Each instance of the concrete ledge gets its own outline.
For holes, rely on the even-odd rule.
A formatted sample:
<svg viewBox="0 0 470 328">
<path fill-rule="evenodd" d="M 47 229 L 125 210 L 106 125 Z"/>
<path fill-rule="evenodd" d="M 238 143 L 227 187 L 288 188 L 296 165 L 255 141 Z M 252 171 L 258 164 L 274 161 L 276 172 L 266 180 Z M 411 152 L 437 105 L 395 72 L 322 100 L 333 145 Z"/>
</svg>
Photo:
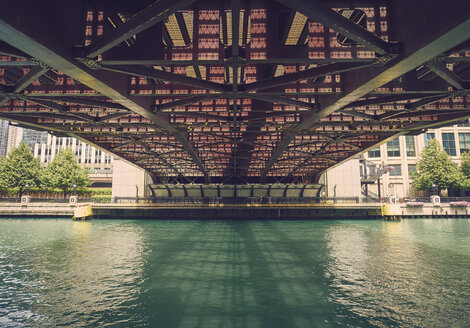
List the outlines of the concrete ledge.
<svg viewBox="0 0 470 328">
<path fill-rule="evenodd" d="M 63 217 L 72 217 L 74 212 L 74 208 L 67 203 L 30 203 L 26 204 L 16 203 L 0 203 L 0 217 L 24 216 Z"/>
<path fill-rule="evenodd" d="M 188 204 L 184 206 L 170 206 L 139 204 L 93 204 L 93 217 L 107 219 L 161 219 L 165 220 L 178 219 L 193 219 L 202 220 L 206 219 L 215 220 L 233 219 L 246 220 L 269 219 L 302 219 L 306 220 L 323 219 L 381 219 L 381 206 L 376 204 L 364 206 L 364 204 L 342 204 L 339 206 L 328 206 L 315 204 L 310 206 L 300 205 L 273 204 L 268 206 L 264 205 L 227 205 L 205 206 L 194 204 Z"/>
</svg>

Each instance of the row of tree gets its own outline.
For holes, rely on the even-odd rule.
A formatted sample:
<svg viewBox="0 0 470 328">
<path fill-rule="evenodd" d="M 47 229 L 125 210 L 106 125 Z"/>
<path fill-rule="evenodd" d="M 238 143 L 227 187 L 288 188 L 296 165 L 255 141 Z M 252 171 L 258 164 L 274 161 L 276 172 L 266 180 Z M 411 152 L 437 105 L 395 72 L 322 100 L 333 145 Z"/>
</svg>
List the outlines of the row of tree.
<svg viewBox="0 0 470 328">
<path fill-rule="evenodd" d="M 426 145 L 424 150 L 420 153 L 420 158 L 417 163 L 416 170 L 411 176 L 413 180 L 412 186 L 418 190 L 431 191 L 434 189 L 438 192 L 447 189 L 450 193 L 458 191 L 470 189 L 470 154 L 465 152 L 462 156 L 461 166 L 451 160 L 451 159 L 441 146 L 435 139 L 431 139 Z"/>
<path fill-rule="evenodd" d="M 8 157 L 0 158 L 0 189 L 3 190 L 10 188 L 18 188 L 20 197 L 26 188 L 40 187 L 53 188 L 57 188 L 62 190 L 65 198 L 67 193 L 76 188 L 82 188 L 88 186 L 90 182 L 88 175 L 88 170 L 80 167 L 72 150 L 67 148 L 57 153 L 53 161 L 43 168 L 41 168 L 39 159 L 35 158 L 27 144 L 22 141 L 19 146 L 11 151 Z"/>
<path fill-rule="evenodd" d="M 80 167 L 72 150 L 67 148 L 59 152 L 47 167 L 41 168 L 39 159 L 35 158 L 26 143 L 21 142 L 19 146 L 10 152 L 8 157 L 0 158 L 0 190 L 11 188 L 18 188 L 21 196 L 25 189 L 36 187 L 57 188 L 63 191 L 64 196 L 74 188 L 82 188 L 88 186 L 90 182 L 88 175 L 88 170 Z M 430 191 L 434 188 L 439 192 L 443 190 L 455 191 L 459 190 L 470 189 L 470 154 L 464 153 L 462 157 L 462 161 L 460 166 L 453 162 L 436 140 L 432 139 L 428 142 L 417 163 L 416 170 L 411 176 L 413 180 L 412 184 L 415 189 Z"/>
</svg>

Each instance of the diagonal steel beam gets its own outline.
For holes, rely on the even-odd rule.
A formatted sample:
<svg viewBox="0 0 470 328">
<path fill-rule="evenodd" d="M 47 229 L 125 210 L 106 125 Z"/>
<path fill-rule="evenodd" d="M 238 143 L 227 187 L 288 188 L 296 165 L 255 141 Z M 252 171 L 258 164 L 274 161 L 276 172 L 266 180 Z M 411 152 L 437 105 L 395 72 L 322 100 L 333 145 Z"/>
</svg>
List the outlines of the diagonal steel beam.
<svg viewBox="0 0 470 328">
<path fill-rule="evenodd" d="M 161 105 L 156 105 L 156 110 L 159 111 L 170 109 L 177 107 L 181 107 L 197 103 L 205 102 L 205 101 L 219 98 L 225 96 L 222 94 L 205 94 L 203 95 L 198 95 L 170 102 L 159 104 Z"/>
<path fill-rule="evenodd" d="M 412 93 L 410 94 L 406 93 L 404 94 L 398 94 L 394 95 L 377 97 L 373 98 L 355 101 L 349 104 L 344 108 L 363 107 L 361 106 L 376 105 L 404 101 L 415 99 L 421 99 L 437 95 L 441 95 L 443 93 L 431 94 L 416 94 Z"/>
<path fill-rule="evenodd" d="M 48 100 L 74 104 L 94 107 L 103 108 L 122 110 L 128 111 L 129 109 L 122 105 L 117 103 L 102 101 L 93 100 L 89 99 L 72 97 L 68 96 L 52 96 L 54 97 L 41 96 L 40 98 L 35 98 L 36 95 L 30 95 L 24 94 L 22 96 L 28 99 L 32 98 Z"/>
<path fill-rule="evenodd" d="M 375 63 L 360 63 L 354 62 L 350 63 L 346 62 L 347 63 L 336 63 L 319 66 L 305 70 L 293 73 L 271 78 L 264 80 L 251 83 L 244 85 L 242 92 L 243 91 L 250 91 L 276 87 L 295 82 L 310 79 L 316 77 L 324 76 L 348 71 L 366 67 L 373 65 L 378 65 Z"/>
<path fill-rule="evenodd" d="M 13 92 L 18 93 L 22 91 L 41 76 L 50 70 L 50 68 L 48 67 L 34 66 L 36 67 L 31 68 L 29 72 L 25 75 L 15 84 Z"/>
<path fill-rule="evenodd" d="M 372 115 L 371 115 L 358 111 L 352 110 L 348 110 L 340 109 L 342 110 L 338 110 L 337 113 L 340 113 L 357 117 L 359 117 L 363 118 L 367 120 L 373 120 L 376 118 Z"/>
<path fill-rule="evenodd" d="M 147 67 L 135 66 L 130 65 L 128 66 L 102 66 L 103 69 L 133 76 L 139 76 L 148 78 L 152 78 L 158 80 L 165 81 L 197 88 L 202 89 L 217 91 L 226 91 L 226 86 L 222 84 L 190 77 L 183 75 L 176 74 Z"/>
<path fill-rule="evenodd" d="M 255 93 L 244 93 L 240 96 L 247 98 L 255 99 L 260 100 L 267 102 L 274 103 L 278 103 L 286 105 L 289 105 L 301 108 L 305 108 L 311 110 L 316 110 L 320 109 L 320 104 L 318 103 L 310 103 L 293 99 L 288 97 L 278 96 L 268 96 L 258 95 Z"/>
<path fill-rule="evenodd" d="M 119 118 L 131 115 L 133 113 L 131 112 L 117 112 L 119 113 L 114 113 L 106 115 L 107 116 L 99 117 L 99 122 L 103 122 L 108 121 L 112 119 Z"/>
<path fill-rule="evenodd" d="M 36 66 L 32 68 L 31 67 L 30 71 L 19 80 L 12 89 L 8 90 L 12 93 L 20 93 L 32 83 L 38 79 L 38 78 L 44 74 L 49 71 L 50 68 L 46 67 Z M 4 105 L 7 101 L 11 99 L 11 97 L 9 96 L 4 96 L 4 97 L 0 102 L 0 107 Z"/>
<path fill-rule="evenodd" d="M 86 57 L 91 58 L 97 57 L 99 55 L 124 41 L 156 24 L 165 20 L 172 14 L 196 2 L 196 0 L 160 0 L 153 3 L 133 16 L 127 21 L 97 40 L 88 47 Z"/>
<path fill-rule="evenodd" d="M 11 116 L 27 117 L 48 118 L 56 119 L 69 120 L 76 120 L 77 118 L 78 117 L 68 115 L 66 114 L 60 114 L 52 112 L 38 112 L 26 111 L 22 110 L 24 111 L 6 112 L 0 112 L 2 116 L 3 115 L 7 115 L 4 117 Z"/>
<path fill-rule="evenodd" d="M 456 73 L 449 70 L 443 63 L 435 61 L 431 61 L 430 63 L 426 64 L 427 67 L 437 75 L 454 87 L 458 90 L 462 90 L 464 89 L 463 82 L 460 78 Z"/>
<path fill-rule="evenodd" d="M 39 41 L 35 40 L 27 34 L 22 31 L 22 30 L 32 26 L 15 26 L 16 22 L 15 18 L 9 17 L 4 18 L 0 13 L 0 40 L 2 40 L 46 64 L 57 69 L 81 83 L 93 89 L 138 114 L 148 119 L 161 128 L 173 134 L 176 140 L 181 143 L 188 154 L 193 160 L 205 177 L 206 182 L 209 182 L 209 176 L 208 172 L 202 163 L 198 155 L 184 134 L 172 126 L 169 122 L 161 120 L 159 116 L 138 104 L 119 91 L 123 84 L 118 84 L 121 80 L 112 77 L 100 75 L 99 72 L 93 71 L 83 67 L 76 63 L 72 58 L 68 58 L 66 54 L 70 53 L 70 49 L 66 45 L 61 43 L 55 44 L 54 49 L 49 48 Z"/>
<path fill-rule="evenodd" d="M 96 122 L 98 118 L 83 113 L 73 112 L 66 106 L 61 105 L 54 102 L 49 101 L 41 99 L 20 97 L 22 100 L 35 103 L 42 106 L 56 110 L 60 113 L 65 113 L 68 115 L 76 117 L 89 122 Z"/>
<path fill-rule="evenodd" d="M 378 115 L 377 114 L 377 119 L 380 120 L 389 119 L 397 116 L 402 114 L 411 112 L 416 109 L 420 107 L 434 103 L 442 100 L 448 98 L 452 97 L 456 95 L 454 92 L 449 92 L 451 93 L 437 95 L 435 96 L 427 97 L 415 102 L 409 103 L 405 105 L 405 110 L 390 112 L 391 111 Z"/>
<path fill-rule="evenodd" d="M 272 155 L 261 174 L 261 180 L 264 181 L 267 174 L 298 133 L 302 131 L 308 130 L 318 121 L 336 111 L 345 107 L 376 89 L 415 68 L 422 65 L 446 51 L 469 39 L 466 31 L 470 30 L 470 17 L 458 23 L 441 35 L 436 36 L 423 46 L 412 49 L 411 45 L 408 53 L 403 56 L 402 59 L 397 61 L 387 69 L 376 72 L 372 72 L 372 77 L 368 76 L 358 78 L 357 76 L 351 77 L 355 79 L 355 83 L 351 83 L 349 87 L 345 90 L 344 95 L 329 104 L 322 110 L 311 115 L 296 127 L 286 133 L 276 150 Z"/>
<path fill-rule="evenodd" d="M 390 45 L 373 33 L 354 23 L 342 15 L 332 9 L 319 0 L 311 0 L 307 1 L 301 0 L 276 0 L 279 2 L 303 14 L 308 17 L 313 21 L 318 22 L 355 41 L 374 51 L 380 55 L 384 55 L 391 52 Z"/>
</svg>

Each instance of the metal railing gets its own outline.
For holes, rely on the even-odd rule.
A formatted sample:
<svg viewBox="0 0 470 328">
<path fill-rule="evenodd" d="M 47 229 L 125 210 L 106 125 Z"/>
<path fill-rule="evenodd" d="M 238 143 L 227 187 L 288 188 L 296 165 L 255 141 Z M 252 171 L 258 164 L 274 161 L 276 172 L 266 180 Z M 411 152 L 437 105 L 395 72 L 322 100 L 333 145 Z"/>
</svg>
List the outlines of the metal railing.
<svg viewBox="0 0 470 328">
<path fill-rule="evenodd" d="M 388 197 L 384 197 L 380 198 L 376 197 L 124 197 L 102 198 L 88 198 L 78 198 L 77 203 L 92 203 L 137 204 L 181 205 L 205 205 L 209 206 L 218 205 L 274 205 L 287 204 L 297 205 L 320 204 L 349 204 L 372 203 L 388 203 Z M 34 198 L 30 197 L 29 203 L 70 203 L 70 198 Z M 399 203 L 416 202 L 431 203 L 430 197 L 405 197 L 397 199 Z M 466 201 L 470 204 L 470 197 L 441 197 L 441 203 L 460 202 Z M 16 197 L 5 197 L 0 199 L 0 203 L 20 203 L 20 198 Z"/>
<path fill-rule="evenodd" d="M 457 202 L 461 201 L 465 201 L 470 203 L 470 197 L 440 197 L 440 202 L 443 203 Z M 414 202 L 431 203 L 431 201 L 430 197 L 405 197 L 401 199 L 404 201 L 402 202 Z"/>
<path fill-rule="evenodd" d="M 193 204 L 206 205 L 216 205 L 220 204 L 231 205 L 241 205 L 245 204 L 252 205 L 301 204 L 319 204 L 370 203 L 376 203 L 381 201 L 377 198 L 367 197 L 138 197 L 114 197 L 111 203 L 126 203 L 175 205 Z"/>
</svg>

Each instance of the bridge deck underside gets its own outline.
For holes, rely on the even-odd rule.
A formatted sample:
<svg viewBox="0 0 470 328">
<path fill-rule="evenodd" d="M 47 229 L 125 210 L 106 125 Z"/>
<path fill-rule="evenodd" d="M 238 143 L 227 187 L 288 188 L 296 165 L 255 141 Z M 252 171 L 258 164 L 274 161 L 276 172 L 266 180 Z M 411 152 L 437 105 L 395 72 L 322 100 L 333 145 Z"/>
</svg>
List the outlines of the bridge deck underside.
<svg viewBox="0 0 470 328">
<path fill-rule="evenodd" d="M 77 137 L 147 170 L 156 182 L 224 182 L 228 183 L 261 182 L 306 183 L 315 182 L 323 171 L 392 138 L 459 121 L 470 116 L 469 80 L 470 76 L 470 4 L 456 0 L 419 3 L 413 1 L 311 1 L 307 4 L 299 0 L 210 2 L 185 0 L 150 2 L 122 1 L 94 4 L 88 1 L 72 0 L 63 5 L 56 0 L 1 4 L 0 17 L 0 117 L 20 126 L 49 131 L 59 136 Z"/>
</svg>

